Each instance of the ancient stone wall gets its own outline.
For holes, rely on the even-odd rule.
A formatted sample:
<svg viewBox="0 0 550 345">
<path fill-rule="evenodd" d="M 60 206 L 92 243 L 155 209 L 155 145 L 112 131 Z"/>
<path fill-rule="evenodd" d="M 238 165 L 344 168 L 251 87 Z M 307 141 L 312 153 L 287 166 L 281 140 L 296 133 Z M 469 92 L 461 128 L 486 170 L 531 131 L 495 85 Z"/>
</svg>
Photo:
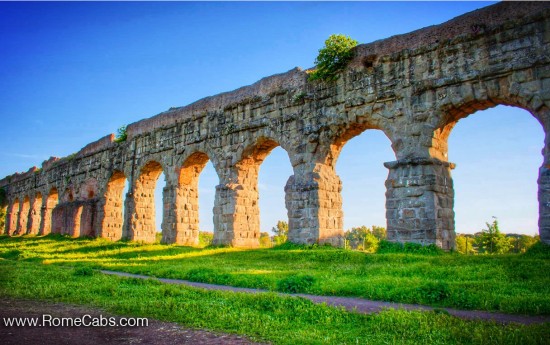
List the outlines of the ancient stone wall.
<svg viewBox="0 0 550 345">
<path fill-rule="evenodd" d="M 73 156 L 45 161 L 40 169 L 34 168 L 25 173 L 12 175 L 0 181 L 8 196 L 6 233 L 15 234 L 58 232 L 78 236 L 99 236 L 116 240 L 122 238 L 150 242 L 155 240 L 154 209 L 154 186 L 162 171 L 167 181 L 163 196 L 163 242 L 193 245 L 198 242 L 198 178 L 207 160 L 212 162 L 219 177 L 214 206 L 214 243 L 245 247 L 259 246 L 258 169 L 273 148 L 280 146 L 287 152 L 293 171 L 285 187 L 290 242 L 342 244 L 343 220 L 341 194 L 342 184 L 335 171 L 336 160 L 345 142 L 366 130 L 382 130 L 389 139 L 397 160 L 384 163 L 389 170 L 386 186 L 387 229 L 389 240 L 436 244 L 447 250 L 454 246 L 454 225 L 452 169 L 455 165 L 447 160 L 447 139 L 457 121 L 478 111 L 501 104 L 523 108 L 538 120 L 547 134 L 550 122 L 550 4 L 503 2 L 456 18 L 446 23 L 357 47 L 354 59 L 335 83 L 307 82 L 308 72 L 297 68 L 234 91 L 206 98 L 184 107 L 176 108 L 127 126 L 128 138 L 124 143 L 115 143 L 112 134 L 90 144 Z M 547 135 L 543 150 L 544 162 L 539 171 L 539 229 L 542 240 L 550 244 L 550 181 L 548 139 Z M 126 183 L 131 187 L 126 196 L 122 195 Z"/>
</svg>

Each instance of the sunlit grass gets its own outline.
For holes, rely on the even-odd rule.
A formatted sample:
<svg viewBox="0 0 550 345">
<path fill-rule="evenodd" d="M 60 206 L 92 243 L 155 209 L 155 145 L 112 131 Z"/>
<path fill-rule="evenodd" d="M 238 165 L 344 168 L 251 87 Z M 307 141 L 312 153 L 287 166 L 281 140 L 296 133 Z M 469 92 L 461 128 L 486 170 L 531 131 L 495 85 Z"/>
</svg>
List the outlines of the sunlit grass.
<svg viewBox="0 0 550 345">
<path fill-rule="evenodd" d="M 110 312 L 130 316 L 146 317 L 183 324 L 187 326 L 246 335 L 260 341 L 266 341 L 276 344 L 499 344 L 545 344 L 550 337 L 550 324 L 523 326 L 514 324 L 502 325 L 492 322 L 462 320 L 442 313 L 432 312 L 412 312 L 388 310 L 372 315 L 363 315 L 324 305 L 317 305 L 305 299 L 285 297 L 271 293 L 253 294 L 203 290 L 179 285 L 162 284 L 157 281 L 103 275 L 83 268 L 66 268 L 54 265 L 45 266 L 39 263 L 0 259 L 0 295 L 4 298 L 26 298 L 86 305 L 98 307 Z"/>
<path fill-rule="evenodd" d="M 477 309 L 530 314 L 550 314 L 550 255 L 547 250 L 536 255 L 526 254 L 522 255 L 468 256 L 447 253 L 430 255 L 397 253 L 391 254 L 368 254 L 341 249 L 320 248 L 316 249 L 263 249 L 247 250 L 232 248 L 207 248 L 201 249 L 158 244 L 141 244 L 129 242 L 111 242 L 101 239 L 71 239 L 58 236 L 15 238 L 0 236 L 0 257 L 21 261 L 30 261 L 53 265 L 70 266 L 84 266 L 166 278 L 191 280 L 211 283 L 279 291 L 282 281 L 294 275 L 311 276 L 313 283 L 302 287 L 300 292 L 325 295 L 355 296 L 378 300 L 425 304 L 466 309 Z"/>
</svg>

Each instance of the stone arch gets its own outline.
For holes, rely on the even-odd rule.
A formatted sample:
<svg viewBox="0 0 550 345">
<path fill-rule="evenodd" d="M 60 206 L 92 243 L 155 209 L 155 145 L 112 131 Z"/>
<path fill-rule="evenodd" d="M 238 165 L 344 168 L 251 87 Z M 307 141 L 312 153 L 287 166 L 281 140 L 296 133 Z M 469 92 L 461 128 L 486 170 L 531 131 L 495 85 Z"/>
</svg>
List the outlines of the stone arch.
<svg viewBox="0 0 550 345">
<path fill-rule="evenodd" d="M 29 233 L 34 235 L 39 234 L 40 230 L 40 225 L 42 216 L 42 212 L 41 212 L 43 200 L 42 199 L 42 193 L 37 191 L 32 201 L 32 206 L 30 212 L 29 223 L 28 225 Z"/>
<path fill-rule="evenodd" d="M 17 234 L 22 235 L 27 234 L 31 208 L 30 207 L 30 200 L 29 196 L 25 196 L 21 204 L 17 229 Z"/>
<path fill-rule="evenodd" d="M 548 130 L 550 117 L 550 111 L 546 106 L 541 104 L 533 108 L 532 103 L 519 96 L 515 96 L 510 99 L 495 97 L 483 100 L 472 100 L 468 102 L 462 102 L 454 106 L 446 106 L 439 108 L 438 113 L 440 120 L 439 126 L 434 131 L 429 154 L 434 158 L 448 163 L 448 140 L 453 129 L 459 121 L 477 112 L 501 105 L 515 107 L 524 110 L 536 119 L 541 125 L 545 135 L 544 144 L 542 149 L 543 163 L 539 169 L 538 186 L 539 218 L 539 232 L 542 242 L 550 243 L 550 155 Z M 454 168 L 454 163 L 449 163 L 449 170 L 444 172 L 444 177 L 450 181 L 450 190 L 446 197 L 448 206 L 441 213 L 446 218 L 443 223 L 449 224 L 448 229 L 442 229 L 443 240 L 455 241 L 454 220 L 454 189 L 450 169 Z"/>
<path fill-rule="evenodd" d="M 352 139 L 360 135 L 368 130 L 381 130 L 387 138 L 392 142 L 392 137 L 386 131 L 379 127 L 366 123 L 351 123 L 335 134 L 329 144 L 328 152 L 326 154 L 324 150 L 320 151 L 321 154 L 320 159 L 324 164 L 334 169 L 339 156 L 344 146 Z"/>
<path fill-rule="evenodd" d="M 175 193 L 169 193 L 168 197 L 172 200 L 174 207 L 168 207 L 167 211 L 165 215 L 166 228 L 163 228 L 163 235 L 162 242 L 167 243 L 176 243 L 182 245 L 197 245 L 199 241 L 199 195 L 198 188 L 199 176 L 210 159 L 207 153 L 201 151 L 197 151 L 189 155 L 184 161 L 177 174 L 177 186 L 174 188 L 169 188 Z"/>
<path fill-rule="evenodd" d="M 335 136 L 330 145 L 330 149 L 325 159 L 326 168 L 324 181 L 334 180 L 338 185 L 338 189 L 327 186 L 327 195 L 325 204 L 328 209 L 326 213 L 335 218 L 334 223 L 340 225 L 333 230 L 349 228 L 351 219 L 355 216 L 356 223 L 360 217 L 360 224 L 355 223 L 355 226 L 362 226 L 379 225 L 387 227 L 388 214 L 385 203 L 385 181 L 387 177 L 387 171 L 384 166 L 385 161 L 396 159 L 396 152 L 389 132 L 378 126 L 367 123 L 351 123 Z M 361 174 L 370 177 L 376 176 L 378 180 L 376 186 L 364 187 L 367 182 L 355 183 L 350 179 L 349 172 L 359 172 L 358 168 L 364 164 L 371 165 L 371 170 L 366 170 Z M 364 155 L 354 155 L 353 161 L 342 162 L 340 156 L 346 146 L 350 150 L 357 149 L 361 143 L 361 149 Z M 357 204 L 361 205 L 361 210 L 350 211 Z M 358 203 L 350 203 L 350 199 L 346 199 L 355 197 Z M 375 160 L 376 155 L 384 152 L 384 157 L 379 157 Z M 380 220 L 374 220 L 378 215 Z M 378 147 L 372 145 L 378 143 Z M 346 208 L 349 212 L 346 216 Z M 344 171 L 343 167 L 347 167 Z"/>
<path fill-rule="evenodd" d="M 369 130 L 379 130 L 389 139 L 392 150 L 395 155 L 395 148 L 393 144 L 392 138 L 388 131 L 367 121 L 362 122 L 353 122 L 345 125 L 337 129 L 326 136 L 316 153 L 315 162 L 313 169 L 314 182 L 316 189 L 316 195 L 314 199 L 317 201 L 316 210 L 318 224 L 310 225 L 319 228 L 319 242 L 327 242 L 339 246 L 343 245 L 343 234 L 344 219 L 342 194 L 343 186 L 340 176 L 337 175 L 336 166 L 340 154 L 347 143 L 354 138 L 359 136 Z"/>
<path fill-rule="evenodd" d="M 215 230 L 214 243 L 230 243 L 235 246 L 246 247 L 258 247 L 260 234 L 260 219 L 258 183 L 258 175 L 261 164 L 274 148 L 280 146 L 277 141 L 269 137 L 261 136 L 242 149 L 242 153 L 237 156 L 237 162 L 231 170 L 227 185 L 221 187 L 217 190 L 216 201 L 214 209 Z"/>
<path fill-rule="evenodd" d="M 124 206 L 124 197 L 123 193 L 126 185 L 126 175 L 121 171 L 115 170 L 108 181 L 105 189 L 103 211 L 103 218 L 100 223 L 101 229 L 101 237 L 113 240 L 119 240 L 122 238 L 124 223 L 123 204 Z"/>
<path fill-rule="evenodd" d="M 541 125 L 546 135 L 550 117 L 548 108 L 544 106 L 535 111 L 526 106 L 524 102 L 514 101 L 514 102 L 497 99 L 492 99 L 488 100 L 476 100 L 461 104 L 457 106 L 446 106 L 439 108 L 436 112 L 439 121 L 434 131 L 430 148 L 430 157 L 446 161 L 448 160 L 448 146 L 447 142 L 452 130 L 460 120 L 464 119 L 477 112 L 489 109 L 500 105 L 520 108 L 533 116 Z M 547 152 L 547 143 L 543 149 L 543 154 L 545 162 L 550 161 L 550 153 Z M 546 137 L 545 142 L 549 139 Z"/>
<path fill-rule="evenodd" d="M 52 216 L 54 208 L 56 207 L 59 201 L 59 195 L 58 191 L 56 187 L 52 187 L 44 201 L 42 209 L 42 218 L 40 234 L 45 235 L 52 233 L 53 229 L 53 216 Z"/>
<path fill-rule="evenodd" d="M 156 161 L 149 161 L 141 168 L 137 179 L 134 186 L 133 195 L 134 207 L 130 230 L 130 239 L 150 243 L 155 242 L 156 229 L 155 220 L 155 202 L 154 197 L 156 184 L 159 177 L 164 170 L 160 163 Z"/>
</svg>

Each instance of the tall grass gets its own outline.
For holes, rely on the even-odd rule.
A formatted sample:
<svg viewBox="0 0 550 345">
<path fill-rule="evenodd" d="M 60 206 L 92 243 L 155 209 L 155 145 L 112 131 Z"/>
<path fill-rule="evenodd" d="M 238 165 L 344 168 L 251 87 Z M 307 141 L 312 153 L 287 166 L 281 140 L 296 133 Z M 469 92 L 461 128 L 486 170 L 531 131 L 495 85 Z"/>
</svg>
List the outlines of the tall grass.
<svg viewBox="0 0 550 345">
<path fill-rule="evenodd" d="M 66 266 L 82 266 L 169 278 L 288 292 L 300 292 L 323 295 L 354 296 L 394 302 L 426 304 L 438 307 L 448 307 L 530 314 L 550 314 L 550 257 L 548 246 L 538 245 L 526 254 L 488 255 L 468 256 L 431 250 L 409 248 L 409 252 L 400 252 L 393 249 L 384 254 L 369 254 L 328 247 L 309 247 L 290 245 L 266 249 L 246 250 L 231 248 L 210 248 L 200 249 L 157 244 L 145 245 L 127 242 L 110 242 L 99 239 L 67 239 L 59 236 L 12 238 L 0 237 L 0 257 L 12 260 L 37 262 Z"/>
</svg>

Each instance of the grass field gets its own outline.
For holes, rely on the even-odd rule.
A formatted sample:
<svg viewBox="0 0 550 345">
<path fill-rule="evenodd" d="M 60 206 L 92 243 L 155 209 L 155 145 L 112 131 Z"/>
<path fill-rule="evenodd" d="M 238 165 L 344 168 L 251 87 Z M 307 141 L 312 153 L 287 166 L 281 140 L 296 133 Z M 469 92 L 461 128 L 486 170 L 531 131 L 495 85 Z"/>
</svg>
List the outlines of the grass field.
<svg viewBox="0 0 550 345">
<path fill-rule="evenodd" d="M 85 267 L 68 268 L 31 262 L 7 260 L 3 259 L 0 263 L 0 296 L 15 298 L 36 299 L 94 306 L 113 313 L 132 316 L 146 317 L 167 321 L 178 322 L 187 326 L 246 335 L 260 341 L 268 341 L 274 344 L 499 344 L 547 344 L 550 334 L 550 324 L 524 326 L 511 324 L 504 326 L 493 322 L 465 321 L 442 313 L 430 312 L 412 312 L 389 310 L 371 315 L 362 315 L 323 305 L 316 305 L 302 298 L 282 297 L 273 293 L 251 294 L 202 290 L 188 287 L 163 284 L 156 281 L 108 276 L 97 273 Z"/>
<path fill-rule="evenodd" d="M 301 292 L 324 295 L 355 296 L 378 300 L 459 308 L 497 311 L 513 313 L 550 315 L 550 254 L 547 246 L 539 245 L 527 254 L 487 255 L 468 256 L 439 252 L 370 254 L 347 250 L 322 247 L 312 248 L 296 247 L 244 250 L 232 248 L 220 248 L 200 249 L 157 244 L 147 245 L 125 242 L 111 242 L 99 239 L 70 239 L 58 236 L 15 238 L 0 236 L 0 257 L 19 262 L 48 264 L 54 266 L 86 267 L 107 269 L 167 278 L 177 278 L 195 281 L 288 292 Z"/>
</svg>

